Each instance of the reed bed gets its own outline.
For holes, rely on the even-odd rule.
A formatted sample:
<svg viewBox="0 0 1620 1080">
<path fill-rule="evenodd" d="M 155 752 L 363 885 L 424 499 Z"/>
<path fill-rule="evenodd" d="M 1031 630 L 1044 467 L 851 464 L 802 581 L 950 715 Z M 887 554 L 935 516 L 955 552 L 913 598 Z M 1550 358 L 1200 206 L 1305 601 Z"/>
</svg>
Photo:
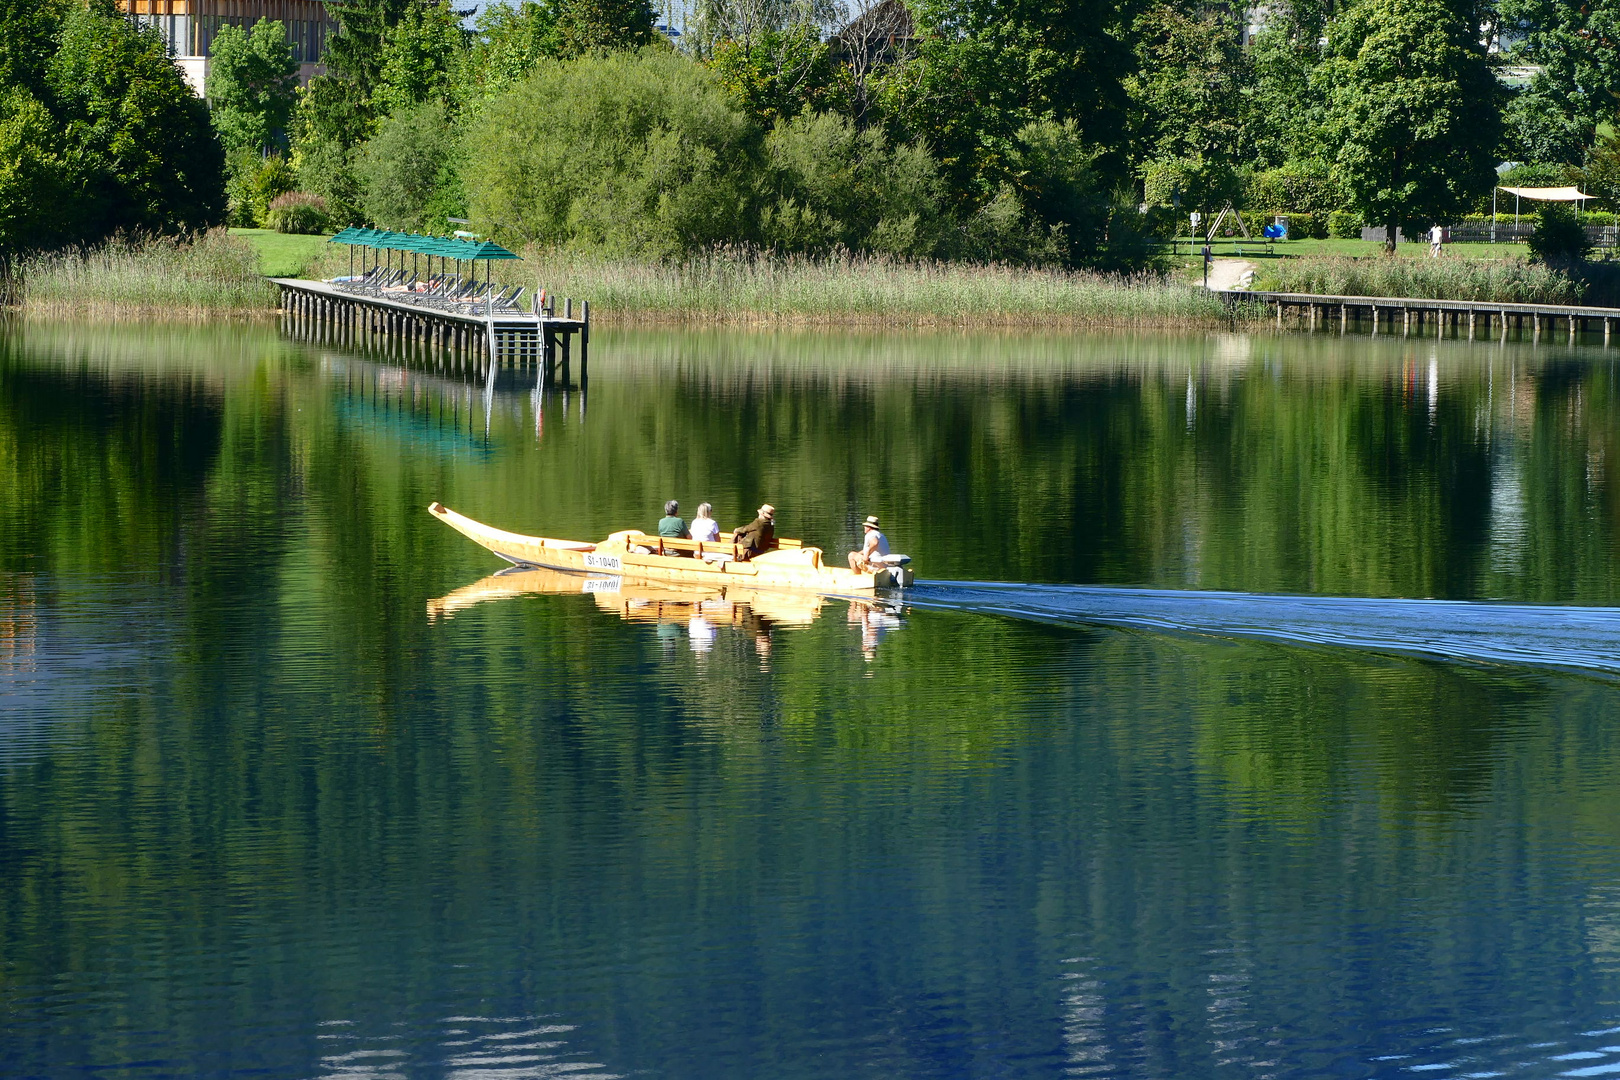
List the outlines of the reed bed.
<svg viewBox="0 0 1620 1080">
<path fill-rule="evenodd" d="M 567 251 L 530 249 L 521 268 L 511 267 L 556 295 L 589 298 L 594 313 L 618 319 L 909 325 L 1059 325 L 1201 327 L 1230 325 L 1233 314 L 1216 294 L 1154 275 L 1119 276 L 995 265 L 903 261 L 853 256 L 809 258 L 722 249 L 671 262 L 614 258 Z"/>
<path fill-rule="evenodd" d="M 1521 259 L 1437 259 L 1330 256 L 1309 256 L 1279 260 L 1261 270 L 1255 288 L 1293 293 L 1529 303 L 1578 303 L 1582 301 L 1586 285 L 1559 271 Z"/>
<path fill-rule="evenodd" d="M 252 246 L 218 229 L 187 238 L 170 238 L 146 235 L 116 238 L 100 246 L 71 249 L 24 258 L 13 266 L 11 294 L 24 312 L 59 316 L 80 314 L 189 317 L 272 312 L 277 306 L 276 290 L 260 273 L 258 256 Z"/>
</svg>

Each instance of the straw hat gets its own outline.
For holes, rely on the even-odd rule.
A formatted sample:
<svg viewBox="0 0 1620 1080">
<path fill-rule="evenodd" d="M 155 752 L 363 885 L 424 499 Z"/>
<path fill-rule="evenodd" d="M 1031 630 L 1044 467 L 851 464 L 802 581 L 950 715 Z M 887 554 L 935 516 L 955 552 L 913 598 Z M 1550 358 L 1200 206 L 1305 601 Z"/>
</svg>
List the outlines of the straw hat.
<svg viewBox="0 0 1620 1080">
<path fill-rule="evenodd" d="M 864 524 L 864 528 L 879 529 L 879 520 L 877 516 L 873 515 L 868 515 L 865 520 Z"/>
<path fill-rule="evenodd" d="M 758 513 L 760 517 L 769 519 L 774 516 L 775 508 L 769 504 L 764 504 L 759 509 Z"/>
</svg>

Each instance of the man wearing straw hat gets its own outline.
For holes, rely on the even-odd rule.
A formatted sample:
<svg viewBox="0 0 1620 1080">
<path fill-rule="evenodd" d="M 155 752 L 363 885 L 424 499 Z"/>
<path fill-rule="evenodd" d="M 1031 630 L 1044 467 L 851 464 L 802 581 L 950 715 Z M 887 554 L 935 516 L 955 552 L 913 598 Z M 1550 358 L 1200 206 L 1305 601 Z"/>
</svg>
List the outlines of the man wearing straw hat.
<svg viewBox="0 0 1620 1080">
<path fill-rule="evenodd" d="M 875 516 L 867 516 L 864 523 L 864 541 L 861 550 L 848 553 L 849 565 L 852 570 L 863 573 L 871 572 L 875 569 L 871 559 L 877 556 L 886 556 L 890 554 L 888 542 L 879 528 L 879 519 Z"/>
<path fill-rule="evenodd" d="M 733 541 L 737 546 L 739 560 L 747 560 L 760 553 L 775 548 L 774 507 L 766 503 L 760 507 L 755 520 L 735 531 Z"/>
</svg>

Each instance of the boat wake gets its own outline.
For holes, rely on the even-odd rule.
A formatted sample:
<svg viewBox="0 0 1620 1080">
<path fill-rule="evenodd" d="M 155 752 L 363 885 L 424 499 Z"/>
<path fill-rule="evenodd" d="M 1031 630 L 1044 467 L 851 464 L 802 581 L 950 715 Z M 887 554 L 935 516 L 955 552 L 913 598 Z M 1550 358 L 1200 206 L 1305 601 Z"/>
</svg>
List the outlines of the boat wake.
<svg viewBox="0 0 1620 1080">
<path fill-rule="evenodd" d="M 1553 667 L 1620 677 L 1620 608 L 1579 607 L 1426 600 L 1322 597 L 1075 586 L 945 582 L 923 582 L 903 595 L 907 607 L 968 611 L 1058 624 L 1110 626 L 1434 657 L 1480 663 Z"/>
</svg>

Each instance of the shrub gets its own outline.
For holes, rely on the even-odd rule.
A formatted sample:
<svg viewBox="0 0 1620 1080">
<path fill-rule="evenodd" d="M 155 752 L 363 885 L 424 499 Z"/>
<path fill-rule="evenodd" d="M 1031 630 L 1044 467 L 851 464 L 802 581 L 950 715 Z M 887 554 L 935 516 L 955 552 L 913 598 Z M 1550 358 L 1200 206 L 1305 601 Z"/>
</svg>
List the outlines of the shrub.
<svg viewBox="0 0 1620 1080">
<path fill-rule="evenodd" d="M 459 176 L 459 148 L 445 106 L 434 101 L 400 110 L 386 119 L 357 155 L 355 171 L 361 187 L 361 200 L 366 216 L 383 227 L 403 231 L 443 232 L 447 229 L 446 218 L 463 213 Z"/>
<path fill-rule="evenodd" d="M 825 253 L 838 248 L 911 257 L 933 256 L 941 244 L 943 223 L 939 220 L 940 184 L 933 159 L 919 146 L 891 146 L 879 128 L 859 130 L 847 119 L 833 114 L 805 115 L 777 124 L 765 142 L 773 190 L 760 216 L 761 241 L 783 252 Z"/>
<path fill-rule="evenodd" d="M 1281 215 L 1288 220 L 1288 235 L 1290 239 L 1321 239 L 1326 237 L 1325 222 L 1320 216 L 1307 212 L 1287 212 Z"/>
<path fill-rule="evenodd" d="M 240 227 L 256 227 L 263 223 L 273 199 L 296 188 L 296 177 L 289 163 L 278 155 L 262 157 L 254 150 L 235 150 L 229 160 L 229 177 L 227 184 L 229 225 Z"/>
<path fill-rule="evenodd" d="M 1359 239 L 1363 222 L 1359 213 L 1348 210 L 1334 210 L 1327 217 L 1327 232 L 1330 237 L 1345 239 Z"/>
<path fill-rule="evenodd" d="M 1177 205 L 1184 212 L 1196 209 L 1207 211 L 1222 206 L 1226 201 L 1242 198 L 1243 180 L 1229 165 L 1200 158 L 1163 158 L 1149 161 L 1142 168 L 1145 202 L 1160 205 Z"/>
<path fill-rule="evenodd" d="M 301 192 L 289 192 L 272 199 L 265 221 L 266 227 L 280 233 L 314 235 L 332 232 L 332 225 L 325 201 L 319 196 Z"/>
<path fill-rule="evenodd" d="M 542 63 L 530 78 L 488 103 L 468 137 L 464 181 L 471 218 L 487 228 L 498 224 L 504 234 L 523 241 L 596 247 L 625 254 L 674 255 L 719 243 L 754 240 L 756 221 L 752 192 L 759 156 L 757 129 L 726 99 L 712 73 L 668 49 L 650 47 L 639 51 L 583 56 L 571 61 Z"/>
<path fill-rule="evenodd" d="M 1280 207 L 1295 214 L 1306 213 L 1320 217 L 1343 205 L 1344 193 L 1331 177 L 1326 166 L 1320 163 L 1295 161 L 1278 168 L 1255 173 L 1245 186 L 1243 206 L 1251 208 Z"/>
<path fill-rule="evenodd" d="M 1540 261 L 1556 267 L 1568 267 L 1583 261 L 1591 246 L 1582 227 L 1573 211 L 1562 205 L 1550 204 L 1538 212 L 1535 229 L 1526 242 L 1532 256 Z"/>
</svg>

